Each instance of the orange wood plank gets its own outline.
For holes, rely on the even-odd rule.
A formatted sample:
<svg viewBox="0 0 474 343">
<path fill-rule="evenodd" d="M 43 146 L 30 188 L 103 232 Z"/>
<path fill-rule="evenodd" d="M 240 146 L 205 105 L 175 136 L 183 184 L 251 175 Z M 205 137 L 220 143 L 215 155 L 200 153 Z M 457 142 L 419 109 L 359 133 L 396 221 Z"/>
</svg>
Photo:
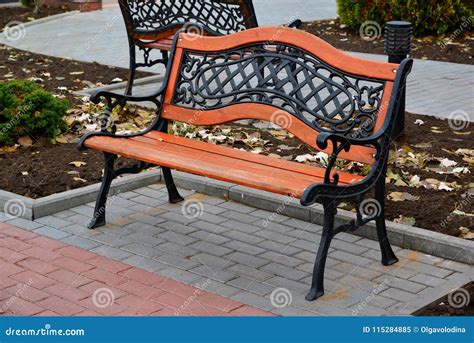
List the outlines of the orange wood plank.
<svg viewBox="0 0 474 343">
<path fill-rule="evenodd" d="M 389 63 L 378 62 L 351 56 L 337 49 L 317 36 L 311 34 L 300 30 L 286 27 L 261 27 L 243 31 L 235 34 L 219 37 L 207 37 L 203 36 L 198 38 L 190 39 L 186 33 L 180 33 L 180 37 L 178 41 L 178 48 L 182 48 L 202 52 L 204 51 L 211 52 L 223 51 L 251 44 L 266 43 L 282 43 L 298 47 L 307 51 L 330 65 L 344 72 L 356 75 L 390 81 L 394 81 L 398 65 Z"/>
<path fill-rule="evenodd" d="M 239 184 L 275 193 L 300 197 L 305 188 L 314 183 L 322 182 L 323 168 L 312 167 L 264 156 L 259 156 L 246 152 L 224 147 L 219 147 L 208 143 L 196 142 L 183 138 L 175 137 L 165 134 L 159 134 L 157 139 L 151 135 L 132 138 L 92 137 L 86 141 L 85 145 L 89 148 L 116 154 L 126 157 L 151 163 L 190 173 L 209 177 Z M 358 181 L 362 177 L 355 175 L 342 175 L 341 183 Z M 177 144 L 180 139 L 190 141 L 189 145 L 197 143 L 197 148 L 189 146 Z M 161 137 L 170 138 L 169 141 L 161 141 Z M 229 150 L 228 152 L 231 156 L 222 154 L 224 150 Z M 202 145 L 209 145 L 205 150 Z M 315 170 L 309 172 L 310 168 Z M 244 155 L 248 160 L 243 159 Z"/>
<path fill-rule="evenodd" d="M 145 134 L 144 137 L 181 146 L 192 148 L 197 150 L 210 152 L 216 155 L 227 156 L 233 158 L 271 167 L 307 175 L 313 177 L 324 178 L 325 170 L 324 168 L 298 163 L 250 153 L 244 151 L 203 142 L 175 136 L 155 131 Z M 363 179 L 360 176 L 342 172 L 340 176 L 341 183 L 353 184 L 354 182 Z"/>
</svg>

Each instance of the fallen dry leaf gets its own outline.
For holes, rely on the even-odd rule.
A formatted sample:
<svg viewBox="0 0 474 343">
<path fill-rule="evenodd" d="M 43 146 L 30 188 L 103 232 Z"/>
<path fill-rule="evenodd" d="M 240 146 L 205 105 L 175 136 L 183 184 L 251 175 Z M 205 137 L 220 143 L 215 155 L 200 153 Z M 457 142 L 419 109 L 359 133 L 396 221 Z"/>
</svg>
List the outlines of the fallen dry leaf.
<svg viewBox="0 0 474 343">
<path fill-rule="evenodd" d="M 23 136 L 18 139 L 18 143 L 23 147 L 30 147 L 33 143 L 30 137 L 28 136 Z"/>
<path fill-rule="evenodd" d="M 391 201 L 397 202 L 408 201 L 417 201 L 421 198 L 418 196 L 414 196 L 408 193 L 402 192 L 393 192 L 389 194 L 388 197 Z"/>
<path fill-rule="evenodd" d="M 416 222 L 416 219 L 412 217 L 406 217 L 402 215 L 401 214 L 398 218 L 394 219 L 394 222 L 398 224 L 403 224 L 411 226 L 414 226 Z"/>
<path fill-rule="evenodd" d="M 74 162 L 70 162 L 69 165 L 73 165 L 78 168 L 87 164 L 86 162 L 78 161 L 72 161 Z"/>
</svg>

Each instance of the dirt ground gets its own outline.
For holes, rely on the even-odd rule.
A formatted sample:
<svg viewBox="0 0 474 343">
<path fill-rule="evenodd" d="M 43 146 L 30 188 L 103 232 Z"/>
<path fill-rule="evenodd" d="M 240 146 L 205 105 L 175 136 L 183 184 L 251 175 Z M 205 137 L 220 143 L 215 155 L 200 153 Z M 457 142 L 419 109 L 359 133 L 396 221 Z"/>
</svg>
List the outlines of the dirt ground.
<svg viewBox="0 0 474 343">
<path fill-rule="evenodd" d="M 424 309 L 414 314 L 417 316 L 474 316 L 474 282 L 450 293 L 451 296 L 447 295 L 441 299 L 431 304 Z M 454 305 L 450 304 L 450 300 Z"/>
<path fill-rule="evenodd" d="M 377 32 L 374 36 L 366 36 L 364 40 L 359 33 L 355 33 L 343 27 L 337 19 L 335 20 L 326 20 L 304 23 L 303 29 L 318 36 L 338 48 L 347 51 L 380 54 L 385 54 L 384 49 L 384 39 L 381 31 Z M 412 42 L 412 50 L 411 57 L 414 58 L 468 64 L 474 64 L 473 56 L 474 52 L 474 35 L 473 32 L 461 34 L 448 44 L 439 37 L 430 36 L 421 38 L 414 38 Z"/>
</svg>

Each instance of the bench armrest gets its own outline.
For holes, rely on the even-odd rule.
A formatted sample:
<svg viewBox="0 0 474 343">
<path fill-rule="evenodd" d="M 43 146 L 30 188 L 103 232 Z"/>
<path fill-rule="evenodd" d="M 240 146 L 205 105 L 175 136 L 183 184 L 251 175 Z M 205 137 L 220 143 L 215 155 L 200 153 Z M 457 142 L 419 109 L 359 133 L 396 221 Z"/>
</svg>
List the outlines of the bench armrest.
<svg viewBox="0 0 474 343">
<path fill-rule="evenodd" d="M 316 143 L 320 149 L 324 150 L 328 148 L 328 142 L 332 141 L 333 152 L 329 157 L 325 175 L 324 182 L 311 185 L 307 187 L 301 198 L 301 205 L 308 206 L 315 203 L 324 198 L 339 199 L 350 199 L 364 194 L 373 187 L 385 171 L 392 138 L 393 127 L 399 113 L 400 100 L 406 85 L 406 79 L 412 68 L 413 60 L 406 58 L 400 65 L 397 71 L 397 76 L 393 88 L 386 116 L 381 128 L 369 137 L 359 138 L 328 132 L 323 132 L 318 135 Z M 338 186 L 339 178 L 337 173 L 332 174 L 332 170 L 335 164 L 339 154 L 343 151 L 349 151 L 352 145 L 371 146 L 375 148 L 376 152 L 371 170 L 367 176 L 362 180 L 349 186 Z"/>
<path fill-rule="evenodd" d="M 166 89 L 163 85 L 159 91 L 153 94 L 145 96 L 135 96 L 100 90 L 93 92 L 90 97 L 90 101 L 96 104 L 98 104 L 103 97 L 107 103 L 107 107 L 100 120 L 101 131 L 88 133 L 81 138 L 76 147 L 81 151 L 86 149 L 84 144 L 87 139 L 94 136 L 101 136 L 120 137 L 127 138 L 141 135 L 151 130 L 156 125 L 159 118 L 159 112 L 150 128 L 148 128 L 144 131 L 134 134 L 116 134 L 116 129 L 115 125 L 109 126 L 109 119 L 113 109 L 119 105 L 123 106 L 128 102 L 134 102 L 139 103 L 148 102 L 152 102 L 157 106 L 158 112 L 161 107 L 161 100 L 160 98 Z"/>
<path fill-rule="evenodd" d="M 108 104 L 109 105 L 114 107 L 120 104 L 124 104 L 128 102 L 150 102 L 159 103 L 158 98 L 161 94 L 161 91 L 155 94 L 150 95 L 146 96 L 142 96 L 138 97 L 130 95 L 122 94 L 101 90 L 97 90 L 92 93 L 90 97 L 90 101 L 97 104 L 101 101 L 101 98 L 105 98 Z"/>
</svg>

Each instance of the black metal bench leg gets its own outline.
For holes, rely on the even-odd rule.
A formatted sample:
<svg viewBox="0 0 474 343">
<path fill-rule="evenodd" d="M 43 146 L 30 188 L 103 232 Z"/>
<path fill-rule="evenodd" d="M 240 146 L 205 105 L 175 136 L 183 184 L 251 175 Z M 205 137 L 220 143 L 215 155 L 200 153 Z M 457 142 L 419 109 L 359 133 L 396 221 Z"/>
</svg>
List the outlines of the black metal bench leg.
<svg viewBox="0 0 474 343">
<path fill-rule="evenodd" d="M 111 184 L 113 180 L 116 176 L 114 169 L 114 164 L 117 157 L 115 154 L 104 153 L 104 173 L 101 186 L 96 203 L 93 217 L 88 224 L 88 229 L 94 229 L 106 225 L 106 208 L 107 196 L 110 189 Z"/>
<path fill-rule="evenodd" d="M 377 217 L 376 222 L 377 233 L 381 251 L 382 259 L 382 264 L 386 266 L 393 265 L 399 261 L 392 249 L 389 241 L 386 228 L 384 212 L 385 202 L 385 177 L 381 177 L 377 183 L 375 188 L 376 198 L 380 205 L 380 215 Z"/>
<path fill-rule="evenodd" d="M 126 88 L 126 95 L 132 95 L 132 91 L 136 72 L 136 47 L 133 43 L 133 45 L 130 45 L 130 49 L 129 53 L 130 55 L 129 72 L 129 76 Z"/>
<path fill-rule="evenodd" d="M 313 301 L 324 295 L 324 277 L 325 265 L 330 244 L 333 237 L 334 223 L 334 219 L 336 212 L 336 207 L 335 203 L 329 201 L 324 204 L 324 220 L 322 236 L 315 263 L 313 273 L 311 290 L 306 296 L 306 300 Z"/>
<path fill-rule="evenodd" d="M 165 182 L 168 192 L 169 198 L 169 202 L 172 204 L 178 203 L 182 201 L 184 201 L 184 199 L 179 193 L 173 179 L 172 174 L 170 169 L 165 167 L 161 167 Z"/>
</svg>

